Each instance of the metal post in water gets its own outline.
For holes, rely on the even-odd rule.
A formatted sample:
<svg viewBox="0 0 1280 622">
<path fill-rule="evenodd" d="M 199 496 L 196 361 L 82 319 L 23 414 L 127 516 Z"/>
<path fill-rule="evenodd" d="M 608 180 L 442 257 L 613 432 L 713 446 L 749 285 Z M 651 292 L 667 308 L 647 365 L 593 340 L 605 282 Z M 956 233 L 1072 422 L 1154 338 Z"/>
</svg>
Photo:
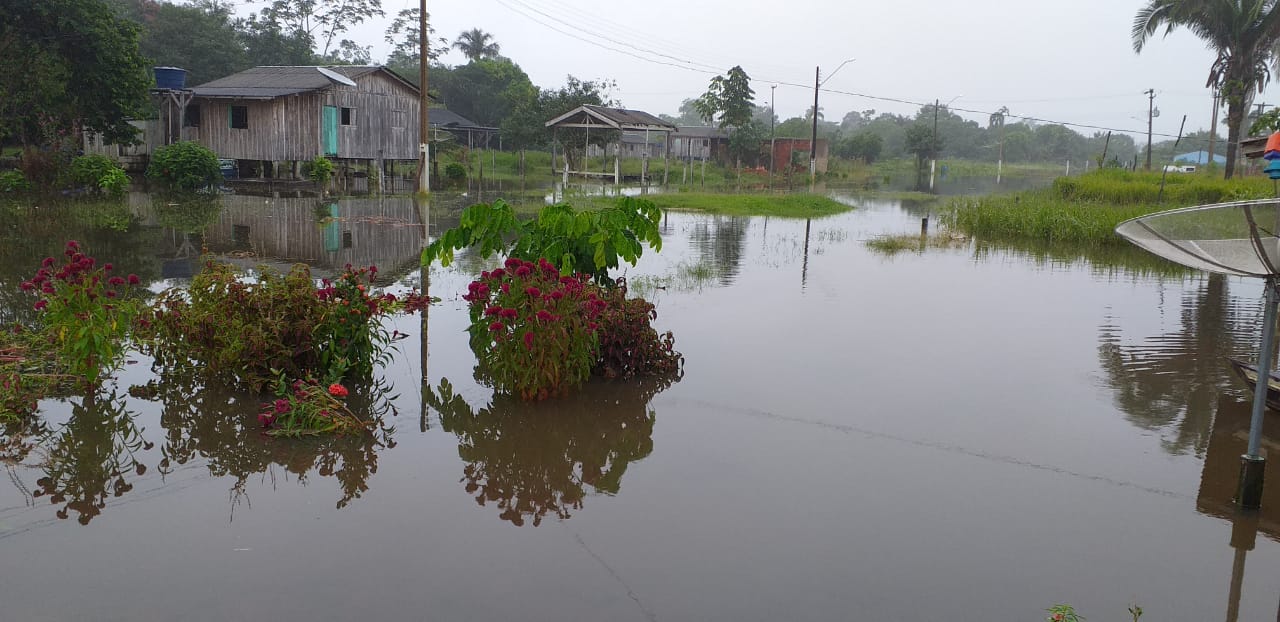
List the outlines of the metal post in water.
<svg viewBox="0 0 1280 622">
<path fill-rule="evenodd" d="M 1257 363 L 1257 378 L 1249 433 L 1247 453 L 1240 458 L 1242 463 L 1236 501 L 1242 508 L 1255 509 L 1261 506 L 1264 478 L 1265 459 L 1260 453 L 1261 433 L 1269 384 L 1273 343 L 1276 332 L 1277 300 L 1277 281 L 1275 277 L 1267 277 L 1265 285 L 1263 336 Z"/>
</svg>

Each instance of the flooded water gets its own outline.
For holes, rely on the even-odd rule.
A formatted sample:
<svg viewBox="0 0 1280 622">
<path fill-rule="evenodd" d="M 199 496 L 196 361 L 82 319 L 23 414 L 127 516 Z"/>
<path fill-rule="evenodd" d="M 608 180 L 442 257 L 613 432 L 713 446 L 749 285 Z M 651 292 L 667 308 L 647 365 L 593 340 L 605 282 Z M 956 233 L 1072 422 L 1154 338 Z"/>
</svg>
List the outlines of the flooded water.
<svg viewBox="0 0 1280 622">
<path fill-rule="evenodd" d="M 664 248 L 627 272 L 632 284 L 657 304 L 659 330 L 673 330 L 687 366 L 674 384 L 594 383 L 570 398 L 529 405 L 498 399 L 476 382 L 466 336 L 465 285 L 487 263 L 462 253 L 456 266 L 431 272 L 430 291 L 443 299 L 427 316 L 398 318 L 395 329 L 412 334 L 378 385 L 352 392 L 362 411 L 383 413 L 383 428 L 371 436 L 298 442 L 263 437 L 256 428 L 257 398 L 172 381 L 134 398 L 127 389 L 150 382 L 149 360 L 135 355 L 105 396 L 43 403 L 38 421 L 0 436 L 0 620 L 514 619 L 531 620 L 1038 620 L 1049 605 L 1068 601 L 1092 620 L 1119 620 L 1136 601 L 1152 620 L 1271 620 L 1280 608 L 1280 473 L 1273 472 L 1261 515 L 1240 517 L 1230 504 L 1249 419 L 1245 392 L 1228 371 L 1224 356 L 1253 357 L 1260 320 L 1260 283 L 1188 274 L 1133 251 L 1095 252 L 964 243 L 886 257 L 863 246 L 875 234 L 916 232 L 925 206 L 863 201 L 855 212 L 824 219 L 735 218 L 672 213 L 663 221 Z M 422 215 L 407 199 L 314 200 L 229 197 L 216 207 L 173 208 L 136 196 L 125 210 L 7 219 L 0 234 L 0 295 L 6 296 L 69 236 L 84 240 L 95 254 L 162 287 L 186 283 L 203 248 L 244 265 L 306 261 L 322 272 L 376 262 L 397 290 L 418 286 Z M 458 202 L 437 202 L 429 215 L 432 235 L 456 222 Z M 29 319 L 30 311 L 2 298 L 2 320 Z M 1269 412 L 1267 448 L 1280 443 L 1280 415 Z"/>
</svg>

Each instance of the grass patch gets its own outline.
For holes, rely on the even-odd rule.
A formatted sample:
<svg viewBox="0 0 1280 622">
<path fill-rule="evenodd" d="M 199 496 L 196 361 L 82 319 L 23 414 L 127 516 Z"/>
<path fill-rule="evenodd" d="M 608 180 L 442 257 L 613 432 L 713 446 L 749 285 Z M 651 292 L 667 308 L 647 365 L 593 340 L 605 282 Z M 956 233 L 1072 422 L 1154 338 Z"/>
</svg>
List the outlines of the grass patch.
<svg viewBox="0 0 1280 622">
<path fill-rule="evenodd" d="M 770 216 L 786 218 L 809 218 L 830 216 L 848 211 L 852 208 L 827 197 L 813 194 L 725 194 L 703 193 L 664 193 L 645 196 L 663 210 L 691 211 L 730 216 Z"/>
<path fill-rule="evenodd" d="M 910 252 L 919 254 L 931 248 L 936 249 L 955 249 L 968 247 L 971 239 L 966 236 L 944 231 L 928 236 L 923 236 L 915 234 L 882 235 L 866 240 L 864 243 L 867 248 L 879 254 L 893 256 L 903 252 Z"/>
<path fill-rule="evenodd" d="M 1077 177 L 1059 178 L 1051 188 L 1014 194 L 953 199 L 942 217 L 943 223 L 964 233 L 986 239 L 1022 240 L 1089 245 L 1121 245 L 1124 241 L 1113 232 L 1120 222 L 1155 212 L 1194 205 L 1270 197 L 1274 192 L 1271 181 L 1264 178 L 1221 180 L 1207 176 L 1181 174 L 1168 176 L 1164 192 L 1160 191 L 1160 174 L 1105 170 Z"/>
</svg>

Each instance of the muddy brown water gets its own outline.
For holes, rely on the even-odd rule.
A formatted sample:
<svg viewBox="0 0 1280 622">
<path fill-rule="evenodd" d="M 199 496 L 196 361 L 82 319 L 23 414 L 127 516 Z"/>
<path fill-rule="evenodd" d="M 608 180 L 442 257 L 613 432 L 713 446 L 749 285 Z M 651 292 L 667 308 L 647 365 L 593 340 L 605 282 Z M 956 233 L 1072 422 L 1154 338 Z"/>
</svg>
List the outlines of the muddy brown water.
<svg viewBox="0 0 1280 622">
<path fill-rule="evenodd" d="M 1254 355 L 1260 319 L 1259 283 L 1187 274 L 1126 250 L 1099 254 L 964 242 L 886 257 L 862 244 L 875 234 L 917 232 L 922 206 L 844 198 L 861 206 L 846 215 L 810 221 L 669 214 L 663 249 L 627 271 L 633 286 L 658 304 L 657 327 L 672 330 L 688 363 L 675 384 L 595 383 L 567 399 L 529 406 L 498 399 L 473 379 L 462 294 L 470 275 L 490 264 L 468 255 L 430 275 L 431 292 L 444 300 L 429 311 L 425 354 L 420 317 L 398 318 L 393 327 L 410 334 L 378 387 L 357 388 L 352 399 L 384 414 L 384 429 L 369 437 L 300 441 L 266 439 L 255 431 L 257 399 L 175 381 L 159 387 L 154 400 L 128 397 L 126 388 L 152 380 L 147 359 L 133 355 L 112 389 L 94 400 L 47 400 L 37 421 L 0 439 L 0 620 L 496 620 L 1038 620 L 1052 603 L 1069 602 L 1092 620 L 1126 619 L 1125 607 L 1137 601 L 1151 620 L 1270 620 L 1280 607 L 1280 474 L 1272 471 L 1263 513 L 1242 517 L 1230 506 L 1238 457 L 1244 450 L 1249 405 L 1222 357 Z M 338 201 L 335 210 L 315 200 L 226 197 L 215 209 L 160 210 L 145 197 L 134 197 L 127 214 L 65 217 L 45 214 L 5 225 L 1 280 L 6 293 L 71 234 L 158 288 L 185 283 L 202 246 L 245 265 L 307 261 L 320 271 L 377 262 L 397 290 L 417 285 L 422 215 L 405 199 Z M 456 222 L 455 202 L 432 207 L 432 232 Z M 5 321 L 31 317 L 8 293 L 0 304 Z M 1280 441 L 1280 414 L 1267 414 L 1268 448 Z"/>
</svg>

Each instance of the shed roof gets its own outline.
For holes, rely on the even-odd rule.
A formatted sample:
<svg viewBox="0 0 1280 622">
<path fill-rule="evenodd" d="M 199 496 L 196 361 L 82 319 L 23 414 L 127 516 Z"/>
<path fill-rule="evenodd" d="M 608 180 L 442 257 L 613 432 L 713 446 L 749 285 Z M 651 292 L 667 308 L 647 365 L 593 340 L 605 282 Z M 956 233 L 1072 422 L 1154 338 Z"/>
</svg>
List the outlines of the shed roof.
<svg viewBox="0 0 1280 622">
<path fill-rule="evenodd" d="M 326 89 L 337 84 L 344 84 L 343 79 L 354 79 L 380 70 L 416 93 L 418 89 L 393 71 L 381 66 L 258 66 L 193 87 L 194 95 L 198 97 L 248 99 L 272 99 L 283 96 Z"/>
<path fill-rule="evenodd" d="M 712 126 L 681 126 L 676 129 L 679 138 L 728 138 L 728 133 L 721 128 Z"/>
<path fill-rule="evenodd" d="M 432 127 L 444 128 L 471 129 L 494 129 L 492 128 L 483 128 L 474 122 L 454 112 L 444 108 L 430 108 L 429 113 L 429 120 Z"/>
<path fill-rule="evenodd" d="M 668 132 L 677 130 L 675 126 L 655 116 L 643 111 L 615 108 L 585 104 L 544 123 L 548 127 L 604 127 L 617 130 L 644 130 Z"/>
</svg>

